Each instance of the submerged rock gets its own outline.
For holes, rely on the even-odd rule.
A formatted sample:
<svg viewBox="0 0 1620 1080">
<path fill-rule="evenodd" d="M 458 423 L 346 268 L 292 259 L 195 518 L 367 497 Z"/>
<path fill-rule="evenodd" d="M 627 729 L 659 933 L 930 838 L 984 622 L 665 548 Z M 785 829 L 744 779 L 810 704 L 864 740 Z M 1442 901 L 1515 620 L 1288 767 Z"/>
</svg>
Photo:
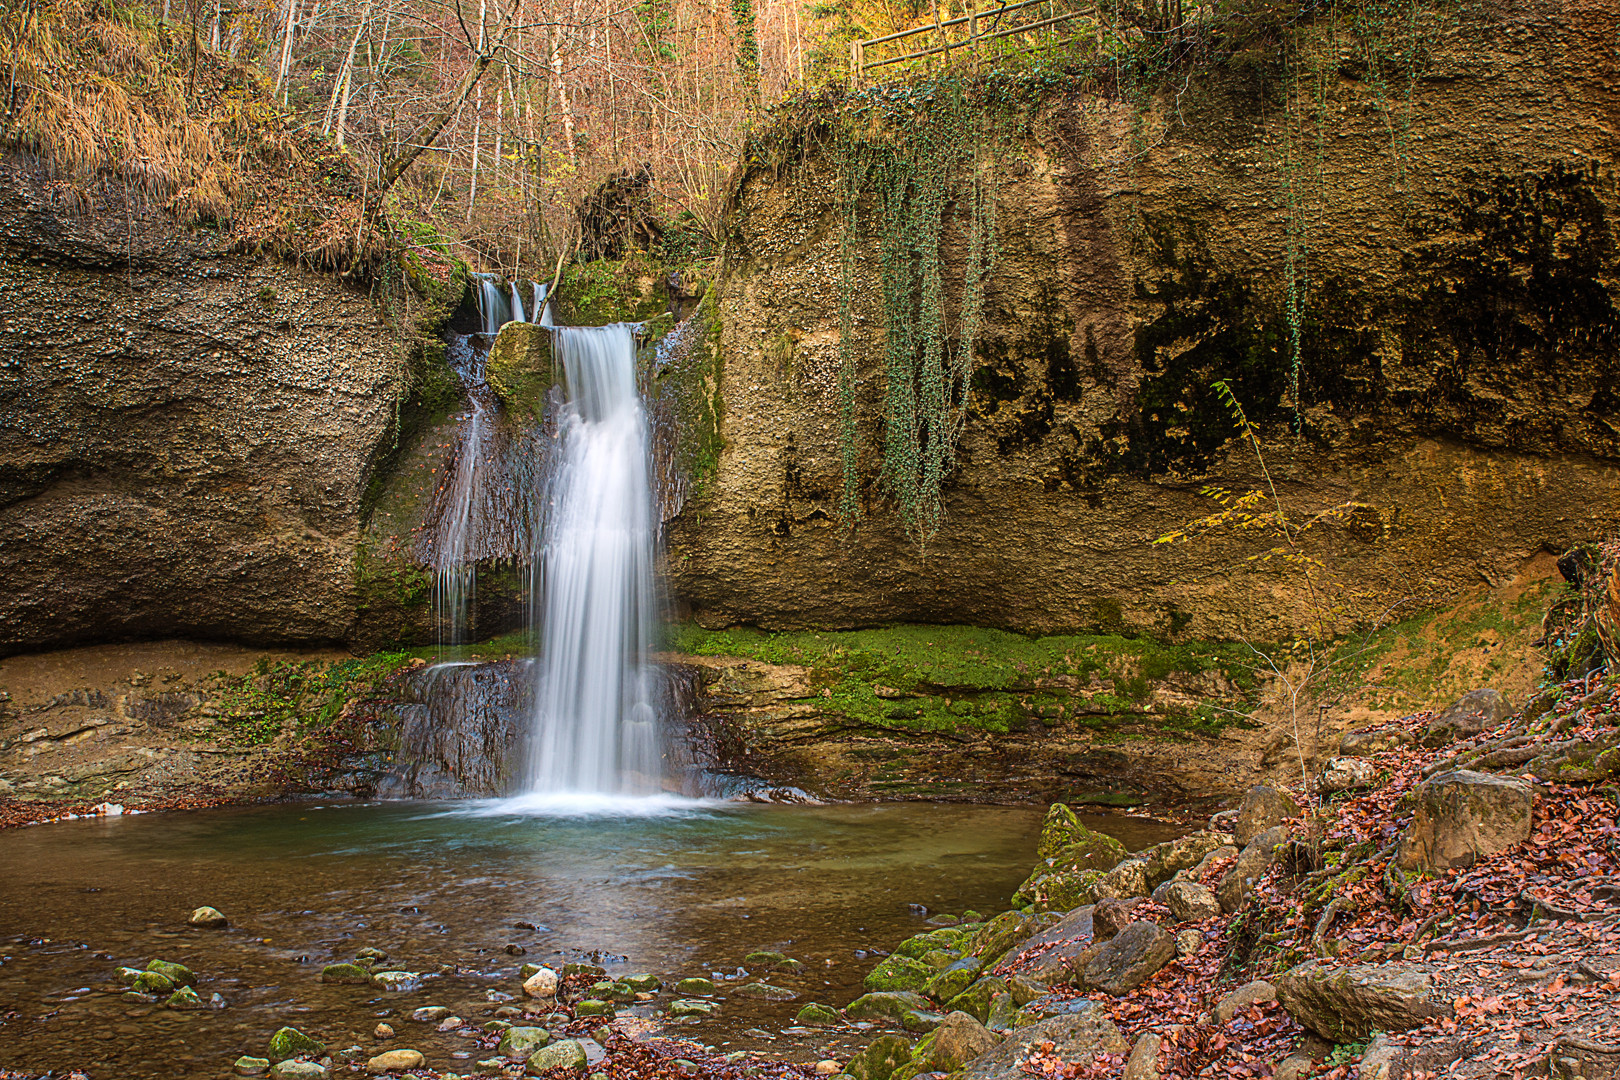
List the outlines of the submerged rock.
<svg viewBox="0 0 1620 1080">
<path fill-rule="evenodd" d="M 780 952 L 759 950 L 749 953 L 744 958 L 744 964 L 752 968 L 762 967 L 782 970 L 799 971 L 803 969 L 803 963 Z"/>
<path fill-rule="evenodd" d="M 204 1002 L 193 987 L 181 987 L 170 994 L 165 1003 L 166 1008 L 177 1010 L 196 1010 L 208 1007 L 208 1003 Z"/>
<path fill-rule="evenodd" d="M 421 973 L 402 971 L 383 971 L 371 974 L 370 981 L 373 986 L 387 993 L 407 993 L 419 989 L 422 983 Z"/>
<path fill-rule="evenodd" d="M 811 1003 L 802 1007 L 795 1016 L 795 1023 L 803 1025 L 818 1026 L 829 1026 L 836 1025 L 839 1021 L 838 1013 L 830 1007 L 819 1003 Z"/>
<path fill-rule="evenodd" d="M 534 1052 L 547 1045 L 551 1040 L 551 1035 L 545 1028 L 532 1026 L 516 1026 L 506 1029 L 497 1047 L 497 1052 L 507 1057 L 525 1062 Z"/>
<path fill-rule="evenodd" d="M 718 1007 L 714 1002 L 698 999 L 681 999 L 671 1003 L 668 1010 L 668 1015 L 673 1018 L 689 1018 L 713 1016 L 718 1011 Z"/>
<path fill-rule="evenodd" d="M 409 1019 L 418 1023 L 437 1023 L 451 1015 L 451 1010 L 443 1006 L 423 1006 L 410 1013 Z"/>
<path fill-rule="evenodd" d="M 616 1008 L 613 1002 L 593 998 L 580 1001 L 575 1006 L 575 1014 L 580 1017 L 597 1016 L 611 1017 L 616 1015 Z"/>
<path fill-rule="evenodd" d="M 369 969 L 359 964 L 342 963 L 324 966 L 321 975 L 321 982 L 331 984 L 358 985 L 368 985 L 371 980 L 371 973 Z"/>
<path fill-rule="evenodd" d="M 268 1059 L 242 1055 L 233 1064 L 233 1073 L 238 1076 L 247 1077 L 260 1077 L 267 1074 L 271 1064 Z"/>
<path fill-rule="evenodd" d="M 324 1065 L 310 1061 L 286 1060 L 273 1065 L 268 1074 L 271 1080 L 323 1080 L 329 1075 L 329 1071 Z"/>
<path fill-rule="evenodd" d="M 585 1049 L 580 1041 L 572 1039 L 564 1039 L 551 1044 L 539 1050 L 527 1060 L 526 1073 L 532 1076 L 540 1075 L 554 1069 L 564 1068 L 582 1071 L 587 1067 L 588 1057 Z"/>
<path fill-rule="evenodd" d="M 184 965 L 162 960 L 153 960 L 147 966 L 147 971 L 161 975 L 169 979 L 174 987 L 185 987 L 196 986 L 196 977 L 192 971 Z"/>
<path fill-rule="evenodd" d="M 729 991 L 730 996 L 760 1000 L 775 1001 L 794 1001 L 799 995 L 792 990 L 762 982 L 754 982 L 737 986 Z"/>
<path fill-rule="evenodd" d="M 691 995 L 695 994 L 702 995 L 715 993 L 716 988 L 712 980 L 699 977 L 680 979 L 675 986 L 675 991 L 682 994 Z"/>
<path fill-rule="evenodd" d="M 869 993 L 855 999 L 844 1010 L 845 1014 L 852 1019 L 891 1019 L 898 1020 L 908 1012 L 929 1010 L 931 1003 L 922 994 L 914 992 L 883 992 Z"/>
</svg>

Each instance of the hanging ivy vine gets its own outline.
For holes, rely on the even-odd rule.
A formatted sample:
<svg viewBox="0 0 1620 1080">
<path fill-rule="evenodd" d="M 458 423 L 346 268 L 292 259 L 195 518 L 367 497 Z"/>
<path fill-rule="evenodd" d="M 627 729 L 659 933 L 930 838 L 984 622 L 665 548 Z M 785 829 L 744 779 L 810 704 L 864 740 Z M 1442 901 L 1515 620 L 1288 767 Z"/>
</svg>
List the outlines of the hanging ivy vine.
<svg viewBox="0 0 1620 1080">
<path fill-rule="evenodd" d="M 837 118 L 832 149 L 839 173 L 842 208 L 840 333 L 843 488 L 839 509 L 847 521 L 860 516 L 855 300 L 859 252 L 875 247 L 880 264 L 882 318 L 886 330 L 881 479 L 907 527 L 924 541 L 938 530 L 943 516 L 942 487 L 951 469 L 965 417 L 974 346 L 982 326 L 984 281 L 996 257 L 996 162 L 999 126 L 967 100 L 960 81 L 946 79 L 855 103 Z M 960 243 L 960 280 L 948 283 L 945 250 Z"/>
</svg>

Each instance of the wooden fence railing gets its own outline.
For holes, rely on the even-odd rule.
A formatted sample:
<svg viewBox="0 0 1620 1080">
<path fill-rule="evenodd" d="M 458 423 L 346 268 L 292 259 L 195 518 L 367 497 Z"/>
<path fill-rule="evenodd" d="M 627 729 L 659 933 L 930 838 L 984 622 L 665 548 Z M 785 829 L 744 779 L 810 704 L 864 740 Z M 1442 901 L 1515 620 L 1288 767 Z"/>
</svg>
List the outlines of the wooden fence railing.
<svg viewBox="0 0 1620 1080">
<path fill-rule="evenodd" d="M 1057 0 L 1018 0 L 1012 3 L 1002 3 L 982 10 L 975 8 L 966 15 L 934 21 L 879 37 L 851 42 L 850 75 L 852 87 L 858 87 L 869 70 L 943 53 L 947 61 L 952 50 L 970 50 L 977 56 L 982 45 L 987 42 L 1056 26 L 1083 15 L 1083 11 L 1071 11 L 1011 26 L 1004 25 L 1003 20 L 1025 9 L 1044 5 L 1051 9 Z M 869 48 L 928 33 L 937 35 L 937 44 L 901 55 L 868 61 L 866 55 Z M 953 42 L 949 30 L 965 26 L 966 34 Z"/>
</svg>

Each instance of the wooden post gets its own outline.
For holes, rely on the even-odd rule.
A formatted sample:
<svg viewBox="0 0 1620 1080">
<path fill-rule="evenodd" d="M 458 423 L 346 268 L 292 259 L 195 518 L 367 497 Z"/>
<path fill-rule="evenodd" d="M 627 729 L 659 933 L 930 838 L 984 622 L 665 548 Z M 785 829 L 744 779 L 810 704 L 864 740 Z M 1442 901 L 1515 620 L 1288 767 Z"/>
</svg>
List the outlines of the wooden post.
<svg viewBox="0 0 1620 1080">
<path fill-rule="evenodd" d="M 862 69 L 864 62 L 864 53 L 863 42 L 859 40 L 851 41 L 850 66 L 850 84 L 852 90 L 859 89 L 862 76 Z"/>
<path fill-rule="evenodd" d="M 974 5 L 969 7 L 969 39 L 971 44 L 975 72 L 979 67 L 980 49 L 978 37 L 978 29 L 976 0 L 970 0 Z"/>
</svg>

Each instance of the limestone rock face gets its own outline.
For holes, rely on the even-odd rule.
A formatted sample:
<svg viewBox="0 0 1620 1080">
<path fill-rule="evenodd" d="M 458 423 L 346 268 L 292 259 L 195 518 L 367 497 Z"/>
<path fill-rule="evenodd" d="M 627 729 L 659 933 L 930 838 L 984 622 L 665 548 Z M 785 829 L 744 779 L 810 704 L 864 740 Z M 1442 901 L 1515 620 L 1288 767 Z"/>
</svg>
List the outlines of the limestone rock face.
<svg viewBox="0 0 1620 1080">
<path fill-rule="evenodd" d="M 358 619 L 356 550 L 366 490 L 384 456 L 406 375 L 392 336 L 365 293 L 325 276 L 214 249 L 203 235 L 180 235 L 142 214 L 67 215 L 50 197 L 43 180 L 10 156 L 0 160 L 0 353 L 9 363 L 0 373 L 0 582 L 0 655 L 94 640 L 161 636 L 271 643 L 346 641 Z"/>
<path fill-rule="evenodd" d="M 1340 1044 L 1364 1038 L 1373 1031 L 1401 1031 L 1416 1027 L 1432 1019 L 1451 1015 L 1451 1006 L 1434 998 L 1432 981 L 1427 973 L 1398 964 L 1356 965 L 1340 968 L 1309 960 L 1274 979 L 1277 995 L 1290 1015 L 1306 1027 Z"/>
<path fill-rule="evenodd" d="M 1480 858 L 1499 852 L 1529 839 L 1535 791 L 1522 782 L 1464 769 L 1436 774 L 1417 788 L 1417 808 L 1402 841 L 1397 860 L 1404 869 L 1447 869 L 1471 866 Z"/>
<path fill-rule="evenodd" d="M 1237 846 L 1244 848 L 1257 836 L 1264 831 L 1298 816 L 1301 811 L 1297 801 L 1287 792 L 1267 784 L 1254 785 L 1247 792 L 1239 809 L 1237 821 L 1233 830 L 1233 837 Z"/>
<path fill-rule="evenodd" d="M 1048 1042 L 1053 1045 L 1053 1054 L 1065 1061 L 1088 1061 L 1097 1053 L 1127 1054 L 1131 1046 L 1118 1029 L 1094 1003 L 1086 1002 L 1085 1008 L 1013 1030 L 999 1046 L 968 1063 L 962 1073 L 963 1080 L 1017 1080 L 1024 1075 L 1020 1065 L 1030 1057 L 1032 1050 Z"/>
<path fill-rule="evenodd" d="M 1199 638 L 1268 632 L 1310 609 L 1265 569 L 1244 567 L 1245 540 L 1213 537 L 1182 574 L 1143 544 L 1209 512 L 1193 475 L 1248 489 L 1260 482 L 1209 385 L 1212 374 L 1245 367 L 1244 408 L 1289 423 L 1284 262 L 1290 218 L 1276 209 L 1274 173 L 1232 165 L 1262 157 L 1282 134 L 1265 115 L 1263 91 L 1234 74 L 1213 80 L 1194 120 L 1173 96 L 1129 119 L 1082 94 L 1065 99 L 999 180 L 998 259 L 989 276 L 959 457 L 944 491 L 944 526 L 922 553 L 881 493 L 879 444 L 885 347 L 876 213 L 865 209 L 852 295 L 863 521 L 853 533 L 834 526 L 843 485 L 840 368 L 841 164 L 817 147 L 782 167 L 760 163 L 739 172 L 732 267 L 720 296 L 724 447 L 709 491 L 670 524 L 671 590 L 702 624 L 785 628 L 944 621 L 1035 630 L 1166 623 L 1174 611 Z M 1612 58 L 1613 28 L 1602 18 L 1539 26 L 1549 62 L 1529 74 L 1505 41 L 1520 9 L 1485 6 L 1437 39 L 1413 88 L 1408 146 L 1423 149 L 1424 189 L 1414 195 L 1367 181 L 1368 168 L 1394 169 L 1377 89 L 1341 78 L 1345 106 L 1324 129 L 1321 194 L 1311 217 L 1312 281 L 1334 282 L 1332 323 L 1315 332 L 1304 373 L 1311 440 L 1267 459 L 1300 506 L 1359 508 L 1321 534 L 1373 611 L 1425 579 L 1440 596 L 1511 571 L 1533 552 L 1599 533 L 1618 513 L 1610 256 L 1616 197 L 1607 183 L 1567 163 L 1611 159 L 1608 127 L 1617 89 L 1591 76 Z M 1502 239 L 1556 218 L 1567 231 L 1543 256 Z M 946 282 L 961 282 L 965 244 L 943 244 Z M 1567 317 L 1546 321 L 1551 297 L 1583 297 Z M 1154 133 L 1154 149 L 1140 154 L 1119 125 Z M 1537 106 L 1570 92 L 1565 110 Z"/>
<path fill-rule="evenodd" d="M 1497 690 L 1487 688 L 1471 691 L 1437 715 L 1425 728 L 1421 742 L 1426 747 L 1438 747 L 1470 737 L 1499 724 L 1512 713 L 1512 706 Z"/>
</svg>

